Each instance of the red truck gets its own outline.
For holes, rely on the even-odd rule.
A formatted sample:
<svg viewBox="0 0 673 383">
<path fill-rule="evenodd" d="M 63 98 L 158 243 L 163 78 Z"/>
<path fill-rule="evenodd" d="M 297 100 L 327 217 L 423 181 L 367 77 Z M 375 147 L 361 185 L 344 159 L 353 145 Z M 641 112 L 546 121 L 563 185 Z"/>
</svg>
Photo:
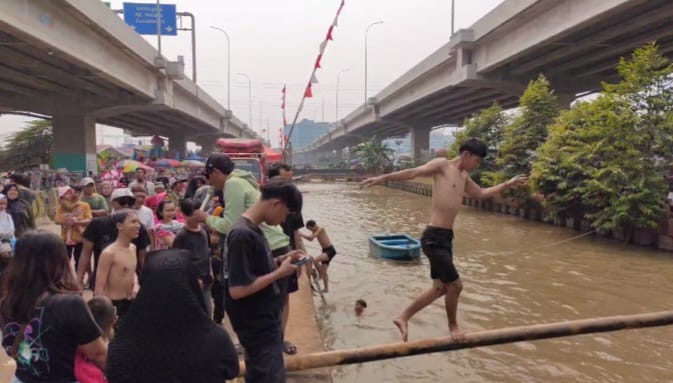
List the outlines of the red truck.
<svg viewBox="0 0 673 383">
<path fill-rule="evenodd" d="M 262 140 L 256 139 L 221 138 L 216 141 L 216 145 L 220 152 L 227 154 L 235 162 L 235 168 L 251 172 L 256 179 L 259 185 L 263 185 L 268 179 L 267 174 L 267 161 Z"/>
</svg>

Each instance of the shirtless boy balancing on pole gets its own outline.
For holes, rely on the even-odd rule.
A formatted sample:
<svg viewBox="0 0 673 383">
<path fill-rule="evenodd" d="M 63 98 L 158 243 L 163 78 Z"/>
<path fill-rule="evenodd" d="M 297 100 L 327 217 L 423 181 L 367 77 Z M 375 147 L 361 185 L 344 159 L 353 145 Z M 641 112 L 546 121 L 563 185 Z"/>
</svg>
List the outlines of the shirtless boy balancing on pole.
<svg viewBox="0 0 673 383">
<path fill-rule="evenodd" d="M 324 286 L 323 292 L 328 293 L 329 291 L 327 270 L 331 260 L 336 255 L 336 251 L 330 240 L 324 227 L 319 227 L 313 219 L 306 222 L 306 228 L 311 231 L 311 235 L 306 235 L 300 232 L 300 235 L 307 240 L 312 241 L 317 238 L 322 250 L 321 254 L 313 259 L 314 264 L 318 271 L 321 279 L 323 280 Z"/>
<path fill-rule="evenodd" d="M 136 273 L 137 260 L 136 253 L 136 248 L 132 241 L 139 236 L 141 223 L 134 209 L 123 209 L 112 214 L 111 219 L 118 231 L 116 240 L 102 251 L 96 275 L 95 295 L 104 295 L 108 297 L 116 308 L 120 323 L 128 311 L 138 289 L 138 279 Z"/>
<path fill-rule="evenodd" d="M 508 181 L 492 187 L 482 189 L 469 177 L 468 172 L 478 167 L 482 159 L 486 156 L 487 148 L 485 144 L 476 138 L 469 138 L 459 147 L 459 155 L 453 159 L 436 158 L 421 166 L 367 179 L 360 185 L 365 188 L 376 185 L 383 185 L 387 181 L 396 181 L 409 180 L 419 177 L 433 177 L 431 214 L 430 223 L 423 232 L 421 242 L 423 251 L 430 261 L 432 286 L 415 299 L 400 315 L 394 322 L 399 329 L 404 341 L 408 340 L 408 322 L 411 317 L 441 296 L 445 296 L 445 305 L 451 337 L 456 341 L 465 341 L 465 335 L 458 325 L 456 316 L 458 299 L 462 288 L 462 283 L 453 262 L 452 246 L 454 221 L 462 202 L 464 193 L 477 200 L 495 196 L 507 189 L 520 187 L 528 181 L 525 175 L 517 176 Z"/>
</svg>

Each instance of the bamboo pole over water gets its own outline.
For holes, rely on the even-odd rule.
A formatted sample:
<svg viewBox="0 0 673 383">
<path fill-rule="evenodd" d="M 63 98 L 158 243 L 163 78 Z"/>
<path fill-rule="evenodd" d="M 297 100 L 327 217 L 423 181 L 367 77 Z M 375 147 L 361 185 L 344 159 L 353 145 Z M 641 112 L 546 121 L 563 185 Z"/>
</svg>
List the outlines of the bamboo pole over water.
<svg viewBox="0 0 673 383">
<path fill-rule="evenodd" d="M 332 351 L 308 354 L 285 358 L 286 371 L 297 371 L 331 366 L 361 363 L 408 356 L 510 343 L 594 333 L 651 327 L 664 326 L 673 324 L 673 311 L 663 311 L 651 313 L 593 318 L 587 319 L 507 328 L 467 333 L 467 341 L 462 343 L 455 342 L 449 337 L 434 338 L 403 343 L 386 344 L 352 349 Z M 241 361 L 241 374 L 244 374 L 244 366 Z"/>
</svg>

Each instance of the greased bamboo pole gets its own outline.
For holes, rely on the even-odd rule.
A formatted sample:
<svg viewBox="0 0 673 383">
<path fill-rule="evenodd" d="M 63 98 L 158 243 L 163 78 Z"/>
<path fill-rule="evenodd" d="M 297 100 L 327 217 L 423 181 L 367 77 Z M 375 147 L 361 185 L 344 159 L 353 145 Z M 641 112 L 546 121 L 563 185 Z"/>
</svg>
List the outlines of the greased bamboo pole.
<svg viewBox="0 0 673 383">
<path fill-rule="evenodd" d="M 301 355 L 285 358 L 285 364 L 287 371 L 295 371 L 350 364 L 354 364 L 415 355 L 472 348 L 517 342 L 613 331 L 651 327 L 664 326 L 673 324 L 673 311 L 658 312 L 630 315 L 612 316 L 542 324 L 505 328 L 468 333 L 466 342 L 461 343 L 455 342 L 449 337 L 434 338 L 401 343 L 384 344 L 353 349 L 339 350 Z M 244 374 L 244 364 L 241 363 L 241 374 Z"/>
</svg>

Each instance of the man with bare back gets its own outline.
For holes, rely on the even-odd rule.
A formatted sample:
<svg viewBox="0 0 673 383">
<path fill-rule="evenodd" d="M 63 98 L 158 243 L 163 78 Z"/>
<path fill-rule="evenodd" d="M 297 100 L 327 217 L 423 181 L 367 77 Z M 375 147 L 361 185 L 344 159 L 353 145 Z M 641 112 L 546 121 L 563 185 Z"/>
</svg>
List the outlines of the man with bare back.
<svg viewBox="0 0 673 383">
<path fill-rule="evenodd" d="M 527 183 L 526 175 L 519 175 L 508 181 L 492 187 L 482 189 L 469 177 L 468 172 L 478 167 L 481 161 L 487 154 L 486 144 L 475 138 L 469 138 L 459 147 L 459 155 L 453 159 L 436 158 L 421 166 L 375 177 L 369 178 L 362 182 L 361 186 L 365 188 L 377 185 L 384 185 L 386 181 L 398 181 L 409 180 L 419 177 L 433 177 L 432 199 L 430 223 L 423 232 L 421 242 L 423 251 L 430 261 L 432 286 L 413 301 L 394 322 L 399 329 L 404 341 L 408 340 L 408 322 L 411 317 L 437 299 L 444 295 L 450 335 L 456 341 L 465 341 L 465 334 L 458 325 L 456 316 L 458 300 L 463 285 L 453 262 L 452 246 L 454 221 L 461 205 L 464 195 L 477 199 L 483 199 L 499 195 L 503 191 L 510 188 L 517 188 Z"/>
<path fill-rule="evenodd" d="M 111 219 L 117 230 L 117 239 L 102 251 L 96 275 L 95 295 L 104 295 L 111 299 L 113 304 L 117 309 L 117 313 L 119 318 L 118 322 L 122 321 L 125 314 L 129 311 L 132 300 L 134 299 L 138 289 L 138 280 L 136 272 L 137 263 L 136 248 L 132 241 L 139 236 L 141 223 L 135 211 L 130 209 L 123 209 L 112 214 Z"/>
</svg>

